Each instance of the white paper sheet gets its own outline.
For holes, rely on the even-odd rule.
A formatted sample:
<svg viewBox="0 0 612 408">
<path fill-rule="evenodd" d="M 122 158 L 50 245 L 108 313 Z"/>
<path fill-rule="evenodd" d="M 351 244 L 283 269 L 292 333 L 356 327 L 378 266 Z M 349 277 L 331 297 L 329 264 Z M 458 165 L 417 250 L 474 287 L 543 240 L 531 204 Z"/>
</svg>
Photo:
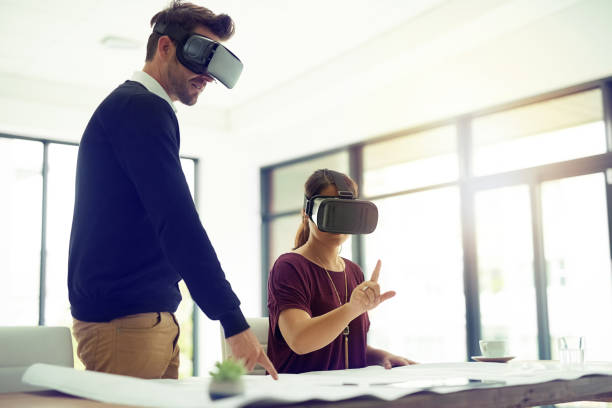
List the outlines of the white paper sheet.
<svg viewBox="0 0 612 408">
<path fill-rule="evenodd" d="M 38 363 L 29 367 L 23 375 L 22 382 L 49 388 L 73 395 L 98 401 L 110 403 L 148 407 L 203 407 L 210 401 L 205 389 L 203 391 L 200 386 L 196 387 L 182 386 L 178 381 L 166 382 L 160 382 L 125 376 L 95 372 Z"/>
<path fill-rule="evenodd" d="M 46 387 L 77 396 L 105 402 L 161 408 L 170 407 L 180 408 L 203 407 L 239 407 L 258 401 L 298 402 L 313 399 L 333 401 L 368 395 L 385 400 L 393 400 L 424 389 L 440 393 L 453 392 L 473 387 L 532 384 L 561 379 L 574 379 L 591 374 L 612 375 L 612 363 L 590 363 L 580 370 L 562 370 L 557 363 L 529 362 L 515 362 L 511 364 L 487 363 L 454 363 L 422 364 L 395 368 L 390 370 L 375 366 L 359 369 L 293 374 L 280 374 L 278 382 L 267 376 L 245 376 L 245 395 L 211 402 L 208 395 L 209 378 L 197 377 L 184 380 L 146 380 L 123 376 L 79 370 L 43 364 L 35 364 L 26 371 L 22 380 L 29 384 Z M 459 378 L 478 379 L 496 383 L 489 383 L 464 386 L 454 385 Z"/>
</svg>

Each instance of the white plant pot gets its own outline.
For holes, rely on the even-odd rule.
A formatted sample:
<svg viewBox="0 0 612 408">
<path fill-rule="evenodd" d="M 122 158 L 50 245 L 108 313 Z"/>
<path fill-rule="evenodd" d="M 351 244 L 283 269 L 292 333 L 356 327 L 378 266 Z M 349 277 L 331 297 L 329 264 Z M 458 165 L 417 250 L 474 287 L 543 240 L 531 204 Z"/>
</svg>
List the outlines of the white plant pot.
<svg viewBox="0 0 612 408">
<path fill-rule="evenodd" d="M 211 380 L 209 387 L 209 394 L 211 399 L 213 400 L 244 394 L 244 383 L 242 379 L 240 379 L 233 381 L 219 381 Z"/>
</svg>

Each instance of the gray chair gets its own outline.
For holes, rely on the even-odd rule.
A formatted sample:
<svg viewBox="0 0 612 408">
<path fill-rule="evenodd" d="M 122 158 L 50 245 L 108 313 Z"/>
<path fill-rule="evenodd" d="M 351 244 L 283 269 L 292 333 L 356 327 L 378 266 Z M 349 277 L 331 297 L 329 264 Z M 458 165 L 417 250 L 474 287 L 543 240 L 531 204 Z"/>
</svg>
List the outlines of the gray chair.
<svg viewBox="0 0 612 408">
<path fill-rule="evenodd" d="M 29 366 L 35 363 L 44 363 L 70 367 L 74 367 L 73 353 L 71 333 L 68 327 L 26 326 L 17 326 L 13 327 L 0 327 L 0 393 L 32 391 L 42 390 L 43 388 L 32 386 L 21 382 L 22 375 Z"/>
<path fill-rule="evenodd" d="M 246 318 L 247 322 L 254 333 L 257 339 L 262 345 L 264 352 L 267 352 L 269 322 L 268 317 L 256 317 L 252 318 Z M 231 355 L 231 350 L 225 339 L 223 328 L 221 327 L 222 356 L 223 361 Z M 251 375 L 265 375 L 265 369 L 258 365 L 251 371 L 247 373 Z"/>
</svg>

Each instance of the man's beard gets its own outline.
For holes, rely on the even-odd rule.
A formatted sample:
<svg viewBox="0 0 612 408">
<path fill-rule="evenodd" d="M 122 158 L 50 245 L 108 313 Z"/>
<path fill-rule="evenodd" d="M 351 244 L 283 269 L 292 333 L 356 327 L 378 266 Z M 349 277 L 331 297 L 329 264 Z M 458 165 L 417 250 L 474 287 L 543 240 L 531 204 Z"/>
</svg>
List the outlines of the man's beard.
<svg viewBox="0 0 612 408">
<path fill-rule="evenodd" d="M 189 92 L 191 85 L 187 79 L 182 76 L 178 61 L 175 56 L 174 64 L 172 64 L 169 73 L 169 80 L 171 88 L 174 94 L 178 97 L 179 101 L 186 105 L 190 106 L 194 105 L 197 101 L 199 93 L 192 94 Z"/>
</svg>

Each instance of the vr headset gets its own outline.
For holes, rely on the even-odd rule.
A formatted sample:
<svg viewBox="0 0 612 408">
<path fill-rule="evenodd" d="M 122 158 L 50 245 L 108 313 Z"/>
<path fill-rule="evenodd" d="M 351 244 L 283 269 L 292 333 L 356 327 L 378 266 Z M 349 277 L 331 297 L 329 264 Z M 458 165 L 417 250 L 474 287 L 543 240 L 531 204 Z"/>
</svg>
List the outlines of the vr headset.
<svg viewBox="0 0 612 408">
<path fill-rule="evenodd" d="M 229 89 L 233 88 L 238 80 L 243 68 L 242 62 L 228 49 L 219 43 L 201 35 L 194 33 L 189 33 L 177 24 L 156 23 L 153 29 L 155 33 L 168 36 L 177 43 L 176 52 L 178 60 L 188 69 L 198 74 L 206 74 L 211 76 L 218 80 Z"/>
<path fill-rule="evenodd" d="M 338 191 L 338 196 L 324 196 L 316 195 L 309 198 L 305 196 L 304 201 L 304 211 L 313 222 L 315 222 L 319 230 L 326 232 L 344 234 L 368 234 L 372 232 L 376 229 L 378 218 L 378 211 L 376 205 L 370 201 L 360 200 L 356 199 L 347 182 L 343 174 L 335 171 L 325 169 L 324 172 L 332 180 Z"/>
</svg>

